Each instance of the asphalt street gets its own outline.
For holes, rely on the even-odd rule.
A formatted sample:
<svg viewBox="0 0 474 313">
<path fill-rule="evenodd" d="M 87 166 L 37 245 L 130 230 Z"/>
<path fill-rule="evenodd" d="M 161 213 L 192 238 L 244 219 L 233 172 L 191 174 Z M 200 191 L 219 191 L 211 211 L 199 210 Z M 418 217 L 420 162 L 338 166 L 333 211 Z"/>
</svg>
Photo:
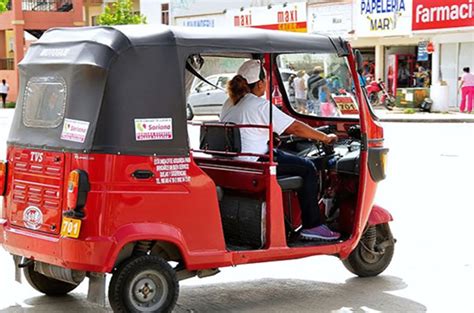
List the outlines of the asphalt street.
<svg viewBox="0 0 474 313">
<path fill-rule="evenodd" d="M 376 202 L 391 211 L 395 219 L 391 226 L 397 241 L 394 258 L 388 269 L 378 277 L 364 279 L 356 277 L 345 269 L 337 257 L 319 256 L 296 260 L 248 265 L 222 269 L 221 273 L 213 277 L 202 279 L 195 278 L 182 282 L 180 294 L 175 312 L 412 312 L 474 312 L 474 251 L 472 247 L 474 240 L 474 182 L 474 125 L 461 123 L 384 123 L 386 144 L 390 148 L 387 179 L 380 183 L 376 198 Z M 25 283 L 21 285 L 14 282 L 13 264 L 9 255 L 0 248 L 0 312 L 110 312 L 110 307 L 102 308 L 88 303 L 85 298 L 88 284 L 84 283 L 68 296 L 57 298 L 46 297 L 35 291 Z M 9 118 L 3 118 L 0 114 L 0 159 L 5 157 L 5 143 Z M 197 137 L 193 129 L 190 134 L 193 141 Z"/>
</svg>

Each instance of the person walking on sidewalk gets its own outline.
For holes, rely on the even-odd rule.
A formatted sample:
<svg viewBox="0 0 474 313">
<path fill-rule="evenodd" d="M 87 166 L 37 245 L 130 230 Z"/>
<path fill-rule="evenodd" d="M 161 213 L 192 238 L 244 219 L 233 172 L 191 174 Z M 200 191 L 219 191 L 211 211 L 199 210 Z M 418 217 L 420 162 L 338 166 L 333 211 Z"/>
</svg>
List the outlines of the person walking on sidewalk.
<svg viewBox="0 0 474 313">
<path fill-rule="evenodd" d="M 9 88 L 9 86 L 5 79 L 2 79 L 2 83 L 0 85 L 0 95 L 2 99 L 3 108 L 6 108 L 6 99 L 8 94 Z"/>
<path fill-rule="evenodd" d="M 461 90 L 462 94 L 462 99 L 460 105 L 460 111 L 465 113 L 466 109 L 466 103 L 467 105 L 467 112 L 470 113 L 472 112 L 474 100 L 474 74 L 470 73 L 470 69 L 469 67 L 465 67 L 464 69 L 463 67 L 463 75 L 461 76 L 461 80 L 459 89 Z"/>
</svg>

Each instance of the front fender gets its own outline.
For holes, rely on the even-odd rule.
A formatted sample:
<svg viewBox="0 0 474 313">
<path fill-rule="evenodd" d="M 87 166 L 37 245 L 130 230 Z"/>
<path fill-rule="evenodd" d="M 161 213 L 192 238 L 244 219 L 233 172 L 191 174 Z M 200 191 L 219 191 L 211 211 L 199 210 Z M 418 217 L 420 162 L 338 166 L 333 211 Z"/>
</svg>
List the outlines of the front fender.
<svg viewBox="0 0 474 313">
<path fill-rule="evenodd" d="M 373 205 L 368 221 L 368 225 L 373 226 L 373 225 L 384 224 L 393 221 L 393 218 L 391 214 L 385 209 L 377 205 Z"/>
<path fill-rule="evenodd" d="M 111 252 L 107 262 L 107 272 L 111 272 L 115 264 L 115 262 L 122 248 L 129 243 L 144 240 L 152 240 L 168 242 L 174 244 L 178 248 L 185 263 L 187 263 L 188 255 L 187 251 L 189 251 L 181 231 L 177 228 L 167 224 L 159 223 L 136 223 L 125 225 L 119 228 L 115 234 L 112 237 L 115 243 L 115 248 Z"/>
</svg>

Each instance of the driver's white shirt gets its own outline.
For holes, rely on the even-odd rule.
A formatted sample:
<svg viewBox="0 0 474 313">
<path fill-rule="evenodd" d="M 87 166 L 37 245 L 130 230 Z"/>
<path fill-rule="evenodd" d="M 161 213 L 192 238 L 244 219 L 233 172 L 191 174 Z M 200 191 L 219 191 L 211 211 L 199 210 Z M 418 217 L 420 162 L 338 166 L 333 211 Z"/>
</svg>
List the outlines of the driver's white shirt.
<svg viewBox="0 0 474 313">
<path fill-rule="evenodd" d="M 230 122 L 238 124 L 269 125 L 269 103 L 266 99 L 260 98 L 250 92 L 242 98 L 235 106 L 230 99 L 227 99 L 223 106 L 220 118 L 221 122 Z M 268 129 L 260 128 L 240 128 L 242 153 L 249 153 L 264 154 L 268 153 L 268 144 L 269 136 Z M 296 120 L 272 105 L 273 125 L 273 131 L 280 135 Z M 249 156 L 239 156 L 237 159 L 249 161 L 256 161 L 259 157 Z"/>
</svg>

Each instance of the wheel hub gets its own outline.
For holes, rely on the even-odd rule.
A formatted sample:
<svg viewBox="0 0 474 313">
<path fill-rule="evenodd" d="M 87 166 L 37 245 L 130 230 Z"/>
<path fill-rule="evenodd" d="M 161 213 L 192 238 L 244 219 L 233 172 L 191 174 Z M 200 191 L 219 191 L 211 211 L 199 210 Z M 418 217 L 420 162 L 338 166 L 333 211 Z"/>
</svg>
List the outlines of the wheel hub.
<svg viewBox="0 0 474 313">
<path fill-rule="evenodd" d="M 160 272 L 152 270 L 148 270 L 142 272 L 135 276 L 130 285 L 129 294 L 131 303 L 138 311 L 147 312 L 151 312 L 155 311 L 163 305 L 168 295 L 168 287 L 166 280 Z"/>
<path fill-rule="evenodd" d="M 151 279 L 147 278 L 137 283 L 137 287 L 135 291 L 135 295 L 138 301 L 145 302 L 146 302 L 150 299 L 153 298 L 156 293 L 156 288 L 157 288 L 155 284 Z"/>
</svg>

